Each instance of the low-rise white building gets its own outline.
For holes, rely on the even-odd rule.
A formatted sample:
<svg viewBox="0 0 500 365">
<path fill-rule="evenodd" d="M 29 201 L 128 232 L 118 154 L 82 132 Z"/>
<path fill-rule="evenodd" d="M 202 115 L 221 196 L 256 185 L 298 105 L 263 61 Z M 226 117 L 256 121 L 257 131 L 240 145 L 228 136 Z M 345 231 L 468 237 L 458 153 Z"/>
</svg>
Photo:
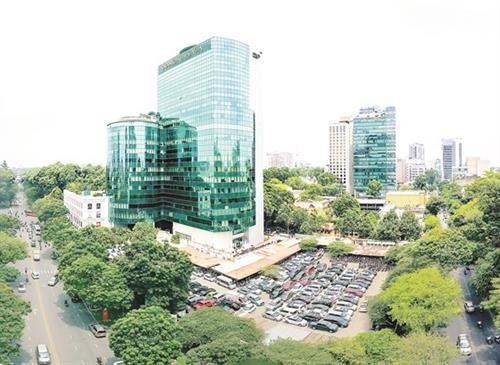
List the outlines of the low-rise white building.
<svg viewBox="0 0 500 365">
<path fill-rule="evenodd" d="M 80 194 L 77 194 L 68 190 L 64 190 L 64 204 L 69 211 L 69 218 L 72 224 L 80 228 L 90 225 L 110 227 L 110 224 L 108 218 L 108 205 L 109 199 L 104 192 L 98 191 L 85 191 Z"/>
</svg>

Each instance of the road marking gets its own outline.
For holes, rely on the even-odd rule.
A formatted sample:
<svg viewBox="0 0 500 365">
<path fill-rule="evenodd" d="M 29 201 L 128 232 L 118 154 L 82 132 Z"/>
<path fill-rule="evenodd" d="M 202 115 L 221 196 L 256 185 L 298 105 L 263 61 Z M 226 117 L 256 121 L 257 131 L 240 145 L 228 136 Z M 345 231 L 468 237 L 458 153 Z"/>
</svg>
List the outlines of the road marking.
<svg viewBox="0 0 500 365">
<path fill-rule="evenodd" d="M 52 350 L 52 357 L 54 365 L 61 365 L 59 358 L 49 325 L 44 305 L 42 301 L 42 298 L 39 286 L 37 282 L 35 282 L 35 286 L 40 305 L 41 312 L 47 335 L 50 346 Z"/>
</svg>

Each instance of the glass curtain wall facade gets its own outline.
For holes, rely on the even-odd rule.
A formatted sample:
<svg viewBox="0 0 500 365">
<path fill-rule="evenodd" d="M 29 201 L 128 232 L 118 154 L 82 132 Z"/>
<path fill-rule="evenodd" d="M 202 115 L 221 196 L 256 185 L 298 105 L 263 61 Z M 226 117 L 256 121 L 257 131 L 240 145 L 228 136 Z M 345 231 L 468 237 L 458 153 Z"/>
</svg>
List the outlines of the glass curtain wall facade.
<svg viewBox="0 0 500 365">
<path fill-rule="evenodd" d="M 376 107 L 362 108 L 357 116 L 353 118 L 353 169 L 354 189 L 357 194 L 365 197 L 369 180 L 377 180 L 383 185 L 382 194 L 391 191 L 396 190 L 396 133 L 395 129 L 396 123 L 395 107 L 387 107 L 383 109 Z"/>
<path fill-rule="evenodd" d="M 161 201 L 158 200 L 158 192 L 156 188 L 160 176 L 157 164 L 157 152 L 159 131 L 155 116 L 144 115 L 139 117 L 125 117 L 116 122 L 109 123 L 107 136 L 108 140 L 107 171 L 107 192 L 110 198 L 109 209 L 110 221 L 115 224 L 125 226 L 134 224 L 138 221 L 147 220 L 152 221 L 156 219 L 158 210 L 161 206 Z"/>
<path fill-rule="evenodd" d="M 158 73 L 158 111 L 162 116 L 182 120 L 182 127 L 178 124 L 165 129 L 164 161 L 160 165 L 168 172 L 161 188 L 165 198 L 161 214 L 165 218 L 208 231 L 241 233 L 255 224 L 255 158 L 254 154 L 255 140 L 253 115 L 249 105 L 249 73 L 250 51 L 247 45 L 237 41 L 224 38 L 214 37 L 197 45 L 185 48 L 180 54 L 159 66 Z M 190 138 L 178 133 L 182 129 L 189 132 Z M 177 153 L 179 158 L 172 160 L 167 154 Z"/>
</svg>

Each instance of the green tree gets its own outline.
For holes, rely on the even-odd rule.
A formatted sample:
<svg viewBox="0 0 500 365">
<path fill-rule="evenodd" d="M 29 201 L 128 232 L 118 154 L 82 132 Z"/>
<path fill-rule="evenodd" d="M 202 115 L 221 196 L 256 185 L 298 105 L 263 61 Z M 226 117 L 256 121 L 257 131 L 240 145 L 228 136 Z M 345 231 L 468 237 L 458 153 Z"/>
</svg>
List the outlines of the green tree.
<svg viewBox="0 0 500 365">
<path fill-rule="evenodd" d="M 337 217 L 341 217 L 348 211 L 352 209 L 359 209 L 360 206 L 357 200 L 348 193 L 344 193 L 329 203 L 329 207 L 331 208 L 333 215 Z"/>
<path fill-rule="evenodd" d="M 367 187 L 367 195 L 373 198 L 376 198 L 380 196 L 381 191 L 383 187 L 379 180 L 374 179 L 369 181 Z"/>
<path fill-rule="evenodd" d="M 417 241 L 413 247 L 412 254 L 415 257 L 425 257 L 438 264 L 446 271 L 471 262 L 474 255 L 475 245 L 466 239 L 460 231 L 453 229 L 447 229 L 445 230 L 437 229 L 428 232 Z"/>
<path fill-rule="evenodd" d="M 327 251 L 330 256 L 335 257 L 339 257 L 347 255 L 353 250 L 352 246 L 345 243 L 341 241 L 335 241 L 330 243 L 327 247 Z"/>
<path fill-rule="evenodd" d="M 404 211 L 401 217 L 399 224 L 399 230 L 402 240 L 415 240 L 419 238 L 421 233 L 421 228 L 416 217 L 414 213 L 409 211 Z"/>
<path fill-rule="evenodd" d="M 78 294 L 84 296 L 84 299 L 92 284 L 98 283 L 97 282 L 106 268 L 107 264 L 101 260 L 90 254 L 86 254 L 79 257 L 61 270 L 59 271 L 59 275 L 64 281 L 64 288 L 66 292 Z"/>
<path fill-rule="evenodd" d="M 438 197 L 432 196 L 427 200 L 426 205 L 426 209 L 427 213 L 434 215 L 436 215 L 442 210 L 445 208 L 445 204 L 443 200 L 442 199 Z"/>
<path fill-rule="evenodd" d="M 383 216 L 379 225 L 377 235 L 380 240 L 394 241 L 398 241 L 401 237 L 400 228 L 400 221 L 394 209 L 392 209 Z"/>
<path fill-rule="evenodd" d="M 293 207 L 290 205 L 284 205 L 279 208 L 276 218 L 276 223 L 278 223 L 286 228 L 288 234 L 290 231 L 290 227 L 293 223 Z"/>
<path fill-rule="evenodd" d="M 479 198 L 474 198 L 467 203 L 461 206 L 452 214 L 448 220 L 449 226 L 460 230 L 468 240 L 487 241 L 488 237 L 487 232 L 488 229 L 486 223 L 483 219 L 483 213 L 479 207 Z"/>
<path fill-rule="evenodd" d="M 26 245 L 25 242 L 19 239 L 4 232 L 0 232 L 0 266 L 5 265 L 8 263 L 13 263 L 18 260 L 24 259 L 27 255 Z"/>
<path fill-rule="evenodd" d="M 248 347 L 259 343 L 263 340 L 263 332 L 257 328 L 254 321 L 250 319 L 246 319 L 229 314 L 219 307 L 212 307 L 199 310 L 190 313 L 179 320 L 180 332 L 178 338 L 184 352 L 212 342 L 219 339 L 235 338 L 246 343 Z"/>
<path fill-rule="evenodd" d="M 164 245 L 155 241 L 147 242 L 143 240 L 134 241 L 124 247 L 125 255 L 117 260 L 119 267 L 126 278 L 128 287 L 134 292 L 134 306 L 137 307 L 145 303 L 149 304 L 153 303 L 169 309 L 173 312 L 182 307 L 186 301 L 188 296 L 190 277 L 192 270 L 192 265 L 187 255 L 181 252 L 171 245 Z"/>
<path fill-rule="evenodd" d="M 393 354 L 393 364 L 415 364 L 438 365 L 453 364 L 459 355 L 457 350 L 454 346 L 450 344 L 449 340 L 445 337 L 433 334 L 417 332 L 411 334 L 397 342 L 397 346 Z"/>
<path fill-rule="evenodd" d="M 304 342 L 287 339 L 280 339 L 272 342 L 266 349 L 267 356 L 275 365 L 295 365 L 328 364 L 334 364 L 333 359 L 326 346 L 321 344 L 309 344 Z"/>
<path fill-rule="evenodd" d="M 492 288 L 489 293 L 489 299 L 483 302 L 485 307 L 492 310 L 495 314 L 495 326 L 500 329 L 500 277 L 497 276 L 496 278 L 493 278 L 491 282 Z M 498 276 L 498 271 L 496 273 Z"/>
<path fill-rule="evenodd" d="M 362 345 L 358 342 L 356 338 L 343 338 L 341 339 L 336 339 L 330 344 L 328 348 L 333 358 L 341 364 L 348 365 L 363 365 L 367 363 L 365 351 Z"/>
<path fill-rule="evenodd" d="M 471 282 L 474 287 L 480 296 L 486 297 L 492 288 L 492 281 L 495 276 L 497 276 L 500 271 L 500 250 L 496 249 L 487 254 L 483 257 L 479 258 L 476 263 L 474 273 L 472 277 Z"/>
<path fill-rule="evenodd" d="M 36 214 L 38 218 L 41 222 L 45 222 L 51 219 L 56 217 L 65 216 L 68 212 L 67 208 L 64 205 L 63 201 L 47 196 L 37 200 L 33 204 L 33 209 Z"/>
<path fill-rule="evenodd" d="M 339 232 L 344 236 L 353 235 L 358 235 L 363 238 L 370 236 L 372 232 L 372 228 L 370 222 L 359 208 L 355 208 L 347 211 L 339 218 L 336 221 L 336 227 Z"/>
<path fill-rule="evenodd" d="M 4 364 L 12 364 L 11 359 L 20 354 L 20 348 L 19 344 L 25 325 L 25 320 L 24 316 L 30 312 L 30 305 L 15 294 L 11 288 L 7 284 L 0 282 L 0 361 Z"/>
<path fill-rule="evenodd" d="M 445 277 L 435 268 L 425 268 L 416 272 L 402 275 L 393 282 L 381 295 L 381 299 L 388 304 L 390 317 L 394 321 L 406 331 L 429 331 L 436 328 L 444 327 L 452 316 L 461 313 L 460 305 L 462 293 L 460 287 L 453 279 Z"/>
<path fill-rule="evenodd" d="M 328 172 L 322 172 L 317 178 L 319 184 L 323 186 L 333 185 L 334 184 L 338 182 L 338 180 L 334 173 Z"/>
<path fill-rule="evenodd" d="M 297 172 L 292 169 L 290 169 L 286 167 L 272 167 L 265 169 L 263 173 L 264 181 L 264 182 L 268 182 L 270 180 L 274 178 L 279 180 L 283 183 L 284 182 L 289 178 L 293 176 L 298 176 Z"/>
<path fill-rule="evenodd" d="M 302 239 L 299 243 L 299 247 L 300 245 L 301 250 L 306 251 L 314 251 L 317 249 L 318 241 L 317 239 L 310 237 L 312 238 L 308 238 Z"/>
<path fill-rule="evenodd" d="M 280 212 L 287 207 L 291 209 L 294 202 L 294 198 L 293 194 L 285 189 L 283 189 L 278 185 L 270 183 L 264 183 L 264 218 L 267 226 L 277 226 L 276 220 Z"/>
<path fill-rule="evenodd" d="M 19 229 L 20 225 L 20 223 L 18 219 L 14 217 L 4 214 L 0 214 L 0 231 L 11 234 L 14 234 L 16 229 Z"/>
<path fill-rule="evenodd" d="M 133 297 L 133 293 L 127 286 L 126 280 L 116 265 L 111 263 L 107 265 L 94 282 L 89 285 L 81 292 L 88 304 L 92 307 L 101 309 L 106 308 L 117 312 L 130 308 Z"/>
<path fill-rule="evenodd" d="M 15 176 L 13 172 L 9 169 L 5 167 L 1 166 L 0 169 L 0 208 L 8 207 L 12 201 L 15 197 L 17 190 L 17 186 L 15 182 Z"/>
<path fill-rule="evenodd" d="M 302 190 L 305 188 L 306 184 L 300 176 L 291 176 L 287 178 L 285 182 L 288 186 L 292 187 L 292 189 L 297 190 Z"/>
<path fill-rule="evenodd" d="M 415 179 L 413 183 L 413 187 L 418 190 L 432 191 L 436 189 L 438 184 L 439 176 L 439 174 L 437 170 L 433 169 L 427 169 L 424 174 L 418 175 Z"/>
<path fill-rule="evenodd" d="M 131 311 L 124 317 L 118 320 L 112 327 L 109 339 L 110 348 L 113 350 L 114 354 L 128 364 L 134 364 L 155 365 L 168 363 L 179 355 L 181 346 L 177 338 L 179 330 L 178 326 L 170 314 L 159 307 L 155 306 L 148 306 L 143 308 Z"/>
<path fill-rule="evenodd" d="M 144 222 L 138 222 L 133 227 L 130 239 L 134 242 L 140 241 L 147 242 L 155 242 L 158 233 L 158 229 L 154 227 L 154 223 Z"/>
<path fill-rule="evenodd" d="M 281 268 L 277 265 L 270 265 L 261 270 L 260 271 L 259 273 L 264 276 L 275 279 L 277 279 L 279 278 L 279 274 L 281 270 Z"/>
<path fill-rule="evenodd" d="M 188 364 L 197 365 L 213 364 L 222 365 L 228 365 L 239 364 L 243 361 L 252 358 L 262 356 L 263 352 L 263 346 L 257 343 L 252 343 L 250 344 L 237 337 L 224 337 L 226 338 L 215 339 L 215 340 L 188 351 L 186 355 Z"/>
<path fill-rule="evenodd" d="M 303 201 L 311 200 L 314 201 L 319 199 L 322 194 L 323 190 L 320 184 L 308 184 L 300 195 L 300 200 Z"/>
<path fill-rule="evenodd" d="M 171 243 L 174 244 L 179 244 L 180 242 L 180 234 L 178 233 L 176 233 L 172 235 L 171 239 Z"/>
<path fill-rule="evenodd" d="M 439 219 L 436 215 L 430 214 L 429 214 L 424 217 L 424 231 L 429 231 L 435 228 L 440 228 L 441 226 L 440 220 Z"/>
<path fill-rule="evenodd" d="M 393 353 L 395 351 L 400 340 L 396 334 L 389 329 L 381 329 L 383 330 L 365 332 L 361 333 L 355 337 L 358 343 L 364 348 L 366 360 L 366 364 L 372 365 L 389 363 Z"/>
</svg>

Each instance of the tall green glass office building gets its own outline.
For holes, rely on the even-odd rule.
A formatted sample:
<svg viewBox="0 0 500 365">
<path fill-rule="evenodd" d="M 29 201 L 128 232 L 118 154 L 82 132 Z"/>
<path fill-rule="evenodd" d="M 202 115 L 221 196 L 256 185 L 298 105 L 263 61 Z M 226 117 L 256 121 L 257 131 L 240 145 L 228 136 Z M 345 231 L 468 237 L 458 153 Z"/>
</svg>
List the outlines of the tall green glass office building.
<svg viewBox="0 0 500 365">
<path fill-rule="evenodd" d="M 355 193 L 359 196 L 366 196 L 367 187 L 370 180 L 376 180 L 380 181 L 383 187 L 382 194 L 387 192 L 396 190 L 396 114 L 395 107 L 390 106 L 383 109 L 376 107 L 361 108 L 357 116 L 353 118 L 353 176 Z"/>
<path fill-rule="evenodd" d="M 139 220 L 146 219 L 179 234 L 184 243 L 206 252 L 228 256 L 263 241 L 263 211 L 262 194 L 262 170 L 256 140 L 256 122 L 254 110 L 250 109 L 250 67 L 260 57 L 252 57 L 248 45 L 235 40 L 213 37 L 199 44 L 185 48 L 176 56 L 158 67 L 158 111 L 156 115 L 142 116 L 133 121 L 123 120 L 108 124 L 108 184 L 110 199 L 110 219 L 121 225 L 131 225 Z M 136 135 L 142 143 L 138 145 Z"/>
</svg>

